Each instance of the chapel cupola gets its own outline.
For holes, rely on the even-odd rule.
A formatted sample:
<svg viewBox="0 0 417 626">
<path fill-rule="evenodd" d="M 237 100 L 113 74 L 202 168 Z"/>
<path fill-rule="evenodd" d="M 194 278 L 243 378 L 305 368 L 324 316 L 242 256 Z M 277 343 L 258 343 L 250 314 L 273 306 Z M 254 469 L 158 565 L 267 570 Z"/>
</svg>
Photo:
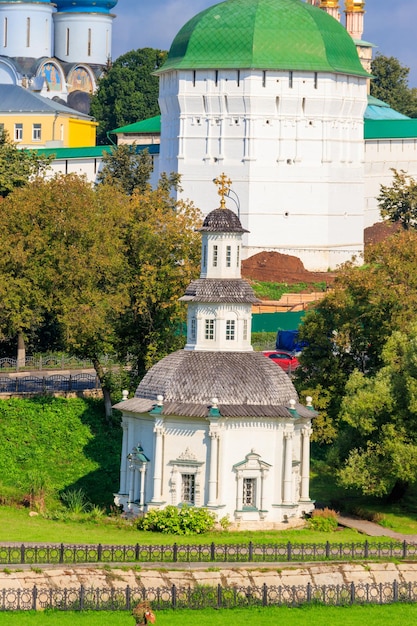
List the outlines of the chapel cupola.
<svg viewBox="0 0 417 626">
<path fill-rule="evenodd" d="M 220 207 L 210 212 L 206 217 L 200 231 L 202 235 L 201 269 L 200 278 L 191 282 L 181 300 L 188 303 L 187 328 L 187 343 L 184 350 L 253 351 L 250 341 L 251 333 L 251 316 L 252 304 L 258 301 L 249 284 L 241 278 L 241 257 L 242 237 L 247 231 L 243 228 L 237 215 L 226 207 L 225 198 L 232 182 L 223 174 L 213 181 L 218 187 L 218 192 L 221 198 Z"/>
</svg>

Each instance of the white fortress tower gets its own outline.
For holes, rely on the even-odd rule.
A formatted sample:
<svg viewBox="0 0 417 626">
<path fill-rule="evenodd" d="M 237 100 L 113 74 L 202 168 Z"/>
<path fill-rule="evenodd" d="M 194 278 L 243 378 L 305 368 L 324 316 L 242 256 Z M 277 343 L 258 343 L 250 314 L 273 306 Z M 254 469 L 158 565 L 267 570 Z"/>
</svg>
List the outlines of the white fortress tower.
<svg viewBox="0 0 417 626">
<path fill-rule="evenodd" d="M 233 181 L 231 196 L 236 202 L 242 226 L 251 233 L 243 239 L 243 259 L 265 249 L 300 256 L 308 270 L 325 270 L 335 267 L 363 250 L 364 211 L 364 163 L 363 118 L 367 103 L 367 74 L 361 65 L 354 42 L 344 27 L 325 10 L 299 0 L 228 0 L 202 12 L 185 24 L 173 41 L 166 64 L 160 70 L 161 143 L 159 172 L 180 172 L 184 197 L 190 198 L 207 214 L 213 203 L 212 181 L 225 170 Z M 338 3 L 327 2 L 328 9 L 338 9 Z"/>
<path fill-rule="evenodd" d="M 0 54 L 9 57 L 28 57 L 32 58 L 49 57 L 54 54 L 53 45 L 53 20 L 52 16 L 55 6 L 48 0 L 35 1 L 27 0 L 22 2 L 17 0 L 0 1 Z"/>
<path fill-rule="evenodd" d="M 112 22 L 115 16 L 109 12 L 117 4 L 117 0 L 56 0 L 57 11 L 54 15 L 55 31 L 55 54 L 61 61 L 73 63 L 80 62 L 91 64 L 105 65 L 111 57 L 112 27 Z"/>
</svg>

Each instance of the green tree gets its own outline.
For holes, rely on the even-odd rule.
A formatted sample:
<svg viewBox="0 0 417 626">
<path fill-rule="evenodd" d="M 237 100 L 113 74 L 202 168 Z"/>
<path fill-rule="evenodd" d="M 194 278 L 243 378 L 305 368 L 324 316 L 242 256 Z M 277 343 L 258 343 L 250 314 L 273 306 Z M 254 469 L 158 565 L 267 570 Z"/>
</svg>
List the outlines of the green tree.
<svg viewBox="0 0 417 626">
<path fill-rule="evenodd" d="M 364 495 L 397 497 L 402 496 L 407 486 L 417 481 L 417 328 L 413 328 L 409 334 L 396 330 L 388 340 L 382 352 L 382 366 L 374 376 L 368 377 L 357 371 L 351 375 L 346 386 L 346 394 L 341 406 L 341 419 L 348 427 L 345 431 L 345 438 L 350 442 L 350 450 L 343 462 L 339 474 L 343 486 L 359 489 Z"/>
<path fill-rule="evenodd" d="M 415 228 L 417 224 L 417 181 L 403 171 L 399 172 L 393 168 L 393 183 L 389 186 L 381 185 L 380 193 L 377 199 L 382 217 L 394 223 L 400 223 L 403 229 Z"/>
<path fill-rule="evenodd" d="M 10 194 L 15 188 L 24 186 L 33 177 L 44 174 L 48 168 L 52 157 L 39 157 L 35 152 L 24 149 L 18 149 L 16 145 L 10 140 L 4 131 L 0 130 L 0 198 L 3 198 Z"/>
<path fill-rule="evenodd" d="M 159 88 L 158 78 L 152 74 L 165 62 L 167 53 L 158 49 L 144 48 L 129 52 L 119 57 L 100 79 L 97 92 L 93 95 L 91 103 L 91 114 L 98 120 L 97 140 L 98 144 L 108 143 L 107 133 L 119 127 L 151 117 L 159 114 L 158 98 Z"/>
<path fill-rule="evenodd" d="M 415 261 L 417 253 L 417 233 L 413 230 L 399 232 L 380 244 L 371 247 L 365 253 L 364 265 L 359 268 L 349 263 L 342 268 L 333 289 L 306 317 L 300 329 L 301 338 L 310 342 L 300 358 L 302 366 L 297 369 L 295 382 L 300 393 L 314 396 L 326 392 L 321 399 L 321 409 L 325 414 L 323 419 L 316 424 L 315 439 L 323 444 L 338 439 L 338 446 L 342 445 L 344 435 L 340 420 L 340 408 L 345 392 L 347 380 L 354 370 L 358 370 L 366 376 L 372 376 L 380 369 L 382 361 L 382 348 L 393 331 L 408 328 L 414 322 L 417 305 L 417 271 Z"/>
<path fill-rule="evenodd" d="M 149 178 L 153 169 L 153 162 L 148 150 L 137 152 L 135 144 L 131 145 L 122 144 L 112 148 L 110 153 L 103 153 L 103 166 L 97 178 L 99 184 L 114 185 L 130 197 L 135 190 L 144 191 L 149 183 Z"/>
<path fill-rule="evenodd" d="M 198 275 L 200 255 L 200 238 L 195 228 L 200 221 L 200 213 L 191 202 L 174 202 L 170 193 L 171 186 L 177 183 L 176 176 L 162 176 L 158 188 L 154 191 L 149 187 L 142 193 L 136 193 L 131 197 L 130 206 L 132 221 L 128 234 L 127 251 L 129 271 L 125 278 L 129 285 L 130 305 L 121 319 L 118 331 L 121 342 L 119 349 L 121 353 L 128 351 L 135 355 L 137 373 L 141 377 L 148 368 L 165 355 L 184 345 L 183 329 L 186 318 L 186 307 L 178 301 L 190 281 Z"/>
<path fill-rule="evenodd" d="M 409 88 L 408 84 L 409 68 L 404 66 L 394 57 L 387 57 L 378 53 L 372 62 L 371 68 L 371 72 L 374 77 L 371 83 L 371 95 L 387 103 L 394 109 L 401 113 L 410 117 L 417 117 L 417 90 Z"/>
<path fill-rule="evenodd" d="M 0 328 L 3 336 L 27 335 L 47 314 L 56 319 L 65 347 L 72 353 L 91 359 L 103 386 L 108 415 L 111 411 L 111 403 L 100 358 L 104 354 L 113 351 L 116 336 L 114 329 L 116 320 L 128 304 L 128 290 L 124 278 L 126 272 L 125 231 L 130 219 L 128 198 L 115 188 L 102 186 L 95 190 L 86 180 L 75 175 L 64 176 L 60 175 L 48 180 L 38 178 L 27 184 L 25 188 L 18 188 L 3 201 L 0 212 L 0 240 L 3 253 L 0 260 Z"/>
</svg>

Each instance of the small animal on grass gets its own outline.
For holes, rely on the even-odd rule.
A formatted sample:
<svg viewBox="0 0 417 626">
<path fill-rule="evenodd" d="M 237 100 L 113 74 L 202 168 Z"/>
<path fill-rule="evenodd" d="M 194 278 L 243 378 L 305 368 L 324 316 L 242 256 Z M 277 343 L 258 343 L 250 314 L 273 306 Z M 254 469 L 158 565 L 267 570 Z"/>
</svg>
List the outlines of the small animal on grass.
<svg viewBox="0 0 417 626">
<path fill-rule="evenodd" d="M 136 626 L 144 626 L 148 624 L 154 624 L 156 620 L 156 616 L 151 609 L 149 602 L 144 601 L 137 604 L 132 610 L 132 614 L 135 620 Z"/>
</svg>

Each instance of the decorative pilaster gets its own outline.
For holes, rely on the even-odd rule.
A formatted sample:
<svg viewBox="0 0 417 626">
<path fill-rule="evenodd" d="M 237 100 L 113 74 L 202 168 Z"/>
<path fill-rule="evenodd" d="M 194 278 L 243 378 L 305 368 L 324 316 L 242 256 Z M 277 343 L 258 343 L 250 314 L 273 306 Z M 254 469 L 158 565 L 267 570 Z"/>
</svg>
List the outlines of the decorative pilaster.
<svg viewBox="0 0 417 626">
<path fill-rule="evenodd" d="M 292 504 L 292 488 L 293 482 L 292 471 L 293 449 L 293 431 L 287 431 L 284 433 L 285 445 L 284 474 L 283 504 Z"/>
<path fill-rule="evenodd" d="M 163 453 L 162 455 L 163 447 L 163 442 L 164 426 L 162 420 L 158 419 L 155 424 L 154 430 L 155 438 L 154 463 L 153 488 L 153 495 L 150 503 L 159 503 L 162 495 L 162 473 Z"/>
<path fill-rule="evenodd" d="M 346 0 L 345 8 L 346 20 L 346 28 L 348 32 L 354 40 L 361 40 L 363 34 L 364 28 L 365 0 Z"/>
<path fill-rule="evenodd" d="M 310 501 L 309 492 L 309 485 L 310 463 L 310 438 L 312 430 L 310 427 L 306 427 L 301 430 L 302 438 L 301 470 L 301 488 L 300 501 Z"/>
</svg>

